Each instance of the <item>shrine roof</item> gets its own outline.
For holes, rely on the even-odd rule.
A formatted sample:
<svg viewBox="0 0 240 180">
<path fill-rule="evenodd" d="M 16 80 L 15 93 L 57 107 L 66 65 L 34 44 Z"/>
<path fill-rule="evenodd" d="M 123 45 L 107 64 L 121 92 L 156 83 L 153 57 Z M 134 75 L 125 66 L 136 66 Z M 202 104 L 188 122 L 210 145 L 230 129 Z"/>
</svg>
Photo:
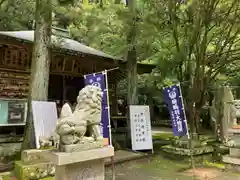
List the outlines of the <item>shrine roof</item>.
<svg viewBox="0 0 240 180">
<path fill-rule="evenodd" d="M 90 47 L 83 44 L 79 42 L 69 38 L 52 35 L 51 40 L 52 38 L 52 45 L 56 46 L 55 47 L 67 50 L 84 53 L 112 59 L 121 60 L 120 58 L 117 58 L 107 54 L 103 52 Z M 0 35 L 6 36 L 10 37 L 27 41 L 32 42 L 34 42 L 34 31 L 32 30 L 28 31 L 0 31 Z"/>
<path fill-rule="evenodd" d="M 72 39 L 65 37 L 58 36 L 54 35 L 53 34 L 51 38 L 52 41 L 52 45 L 58 49 L 62 49 L 66 51 L 73 52 L 76 56 L 76 54 L 81 53 L 92 55 L 104 58 L 111 60 L 118 60 L 116 61 L 115 61 L 118 65 L 123 66 L 123 69 L 126 69 L 126 63 L 123 59 L 112 56 L 96 49 L 92 48 Z M 26 31 L 0 31 L 0 36 L 3 36 L 13 38 L 17 40 L 24 41 L 31 43 L 35 42 L 34 41 L 34 32 L 33 30 L 30 30 Z M 138 70 L 140 74 L 144 73 L 148 73 L 152 72 L 152 69 L 156 68 L 156 65 L 152 64 L 148 64 L 138 63 Z"/>
</svg>

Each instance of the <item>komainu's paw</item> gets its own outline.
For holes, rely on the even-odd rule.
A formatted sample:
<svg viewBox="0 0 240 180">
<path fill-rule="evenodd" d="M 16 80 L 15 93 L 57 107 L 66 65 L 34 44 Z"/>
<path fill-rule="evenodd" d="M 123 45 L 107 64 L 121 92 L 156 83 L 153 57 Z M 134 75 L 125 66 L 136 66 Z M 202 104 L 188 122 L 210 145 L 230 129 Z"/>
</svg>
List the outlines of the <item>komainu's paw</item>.
<svg viewBox="0 0 240 180">
<path fill-rule="evenodd" d="M 96 141 L 103 141 L 105 139 L 101 136 L 100 136 L 96 138 Z"/>
<path fill-rule="evenodd" d="M 94 142 L 94 138 L 92 137 L 83 137 L 83 141 L 90 142 L 90 143 Z"/>
</svg>

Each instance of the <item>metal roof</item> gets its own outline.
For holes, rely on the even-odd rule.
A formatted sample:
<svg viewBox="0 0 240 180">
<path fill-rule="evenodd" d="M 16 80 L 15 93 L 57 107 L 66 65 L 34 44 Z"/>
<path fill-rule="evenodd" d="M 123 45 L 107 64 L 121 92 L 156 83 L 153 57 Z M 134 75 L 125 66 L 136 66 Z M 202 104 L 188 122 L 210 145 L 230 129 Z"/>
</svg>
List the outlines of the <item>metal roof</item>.
<svg viewBox="0 0 240 180">
<path fill-rule="evenodd" d="M 115 59 L 121 60 L 117 58 L 110 55 L 106 54 L 103 52 L 90 47 L 76 41 L 75 40 L 63 37 L 52 35 L 51 39 L 52 41 L 52 45 L 56 46 L 56 47 L 73 51 L 78 52 L 94 55 L 106 58 Z M 20 39 L 32 42 L 34 42 L 34 32 L 33 30 L 31 31 L 0 31 L 0 35 L 2 35 L 6 36 Z"/>
</svg>

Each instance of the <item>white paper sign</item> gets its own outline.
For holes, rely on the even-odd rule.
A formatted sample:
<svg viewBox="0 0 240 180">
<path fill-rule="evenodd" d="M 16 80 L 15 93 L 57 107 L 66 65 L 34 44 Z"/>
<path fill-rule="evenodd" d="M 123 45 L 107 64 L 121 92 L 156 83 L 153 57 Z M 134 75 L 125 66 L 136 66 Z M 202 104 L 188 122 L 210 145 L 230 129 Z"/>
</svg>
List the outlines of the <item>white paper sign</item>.
<svg viewBox="0 0 240 180">
<path fill-rule="evenodd" d="M 132 143 L 132 150 L 142 150 L 153 149 L 152 136 L 151 128 L 150 113 L 149 106 L 141 105 L 131 105 L 130 108 L 131 133 Z"/>
<path fill-rule="evenodd" d="M 39 137 L 44 136 L 48 137 L 52 135 L 52 134 L 55 130 L 57 121 L 57 112 L 56 103 L 54 102 L 37 101 L 33 101 L 32 103 L 33 119 L 34 123 L 34 127 L 36 143 L 37 148 L 40 148 L 39 139 Z"/>
</svg>

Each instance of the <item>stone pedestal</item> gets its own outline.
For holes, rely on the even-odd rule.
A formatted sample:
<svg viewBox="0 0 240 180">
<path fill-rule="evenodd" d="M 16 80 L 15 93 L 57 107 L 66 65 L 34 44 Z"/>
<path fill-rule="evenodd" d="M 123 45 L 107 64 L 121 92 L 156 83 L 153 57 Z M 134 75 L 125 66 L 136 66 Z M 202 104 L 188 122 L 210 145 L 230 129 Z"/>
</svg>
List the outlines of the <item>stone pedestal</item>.
<svg viewBox="0 0 240 180">
<path fill-rule="evenodd" d="M 222 156 L 222 161 L 227 164 L 228 167 L 235 170 L 239 172 L 240 170 L 240 130 L 239 126 L 237 129 L 236 127 L 228 130 L 229 134 L 229 137 L 231 137 L 232 144 L 230 143 L 232 146 L 229 150 L 229 155 Z"/>
<path fill-rule="evenodd" d="M 230 148 L 229 153 L 230 151 L 229 155 L 225 155 L 222 157 L 222 161 L 227 164 L 227 167 L 236 171 L 240 172 L 240 149 L 238 148 Z"/>
<path fill-rule="evenodd" d="M 191 143 L 191 148 L 189 142 L 190 141 L 186 138 L 188 137 L 183 137 L 179 139 L 174 141 L 172 145 L 166 145 L 161 147 L 166 156 L 172 159 L 183 160 L 189 161 L 190 158 L 191 160 L 191 155 L 193 155 L 196 162 L 201 162 L 205 160 L 210 160 L 212 159 L 212 155 L 214 151 L 214 148 L 210 145 L 208 143 L 209 140 L 200 136 L 198 139 L 199 140 L 193 139 Z M 209 142 L 212 142 L 212 138 L 211 141 Z"/>
<path fill-rule="evenodd" d="M 55 178 L 57 180 L 71 180 L 69 179 L 80 180 L 82 179 L 87 180 L 104 180 L 105 173 L 104 168 L 104 159 L 109 157 L 114 156 L 114 148 L 112 147 L 102 147 L 104 148 L 100 148 L 83 151 L 77 152 L 68 153 L 66 152 L 57 152 L 47 153 L 43 156 L 52 162 L 55 166 L 56 171 Z"/>
</svg>

